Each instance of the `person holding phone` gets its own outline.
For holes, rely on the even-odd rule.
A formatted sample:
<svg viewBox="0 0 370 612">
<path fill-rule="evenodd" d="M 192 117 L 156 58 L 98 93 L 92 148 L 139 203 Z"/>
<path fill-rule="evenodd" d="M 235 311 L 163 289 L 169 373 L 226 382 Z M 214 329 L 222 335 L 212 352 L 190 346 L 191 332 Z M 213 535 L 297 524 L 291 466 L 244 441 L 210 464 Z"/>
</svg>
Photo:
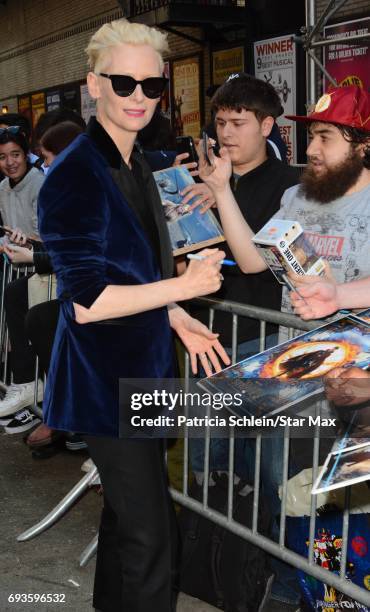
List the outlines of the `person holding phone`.
<svg viewBox="0 0 370 612">
<path fill-rule="evenodd" d="M 27 240 L 25 235 L 38 239 L 37 206 L 37 197 L 44 180 L 42 172 L 32 166 L 28 160 L 29 146 L 27 139 L 19 125 L 0 127 L 0 172 L 6 176 L 0 183 L 0 211 L 3 227 L 3 243 L 0 248 L 3 253 L 6 244 L 10 242 L 18 242 L 25 244 Z M 34 363 L 30 356 L 30 347 L 21 339 L 24 335 L 19 325 L 15 330 L 15 334 L 11 338 L 11 367 L 13 378 L 11 384 L 5 387 L 5 395 L 0 401 L 0 425 L 7 425 L 15 419 L 19 427 L 18 431 L 26 431 L 40 421 L 28 411 L 27 407 L 32 404 L 35 392 Z M 42 399 L 42 384 L 38 385 L 38 400 Z M 5 308 L 7 308 L 7 295 L 5 291 Z M 16 316 L 16 312 L 12 311 L 11 315 Z"/>
<path fill-rule="evenodd" d="M 151 172 L 141 155 L 133 149 L 137 134 L 150 120 L 167 83 L 163 73 L 162 53 L 168 50 L 166 35 L 152 28 L 122 19 L 103 25 L 92 37 L 87 48 L 90 71 L 87 78 L 89 93 L 97 102 L 97 117 L 90 120 L 86 134 L 80 136 L 55 161 L 40 192 L 39 209 L 40 232 L 56 273 L 61 308 L 47 384 L 44 411 L 48 425 L 56 429 L 76 431 L 85 434 L 90 454 L 98 468 L 104 491 L 104 505 L 99 538 L 93 606 L 104 612 L 146 612 L 175 610 L 175 596 L 172 581 L 175 572 L 176 544 L 173 509 L 169 500 L 162 439 L 120 438 L 119 378 L 168 378 L 174 375 L 172 330 L 177 333 L 190 353 L 194 371 L 198 360 L 210 371 L 210 362 L 217 371 L 221 368 L 219 360 L 230 363 L 215 334 L 187 314 L 176 302 L 209 293 L 221 286 L 220 262 L 225 254 L 217 249 L 203 250 L 204 260 L 191 262 L 183 276 L 173 278 L 173 258 L 160 198 Z"/>
</svg>

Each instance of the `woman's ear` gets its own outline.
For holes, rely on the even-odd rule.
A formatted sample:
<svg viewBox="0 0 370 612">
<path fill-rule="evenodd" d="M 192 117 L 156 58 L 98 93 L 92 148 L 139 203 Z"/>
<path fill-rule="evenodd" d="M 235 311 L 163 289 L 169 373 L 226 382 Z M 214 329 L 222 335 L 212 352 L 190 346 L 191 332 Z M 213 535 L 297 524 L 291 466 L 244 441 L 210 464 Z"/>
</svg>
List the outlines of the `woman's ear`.
<svg viewBox="0 0 370 612">
<path fill-rule="evenodd" d="M 92 98 L 96 100 L 101 96 L 100 88 L 99 84 L 98 75 L 90 71 L 87 76 L 87 84 L 89 93 Z"/>
</svg>

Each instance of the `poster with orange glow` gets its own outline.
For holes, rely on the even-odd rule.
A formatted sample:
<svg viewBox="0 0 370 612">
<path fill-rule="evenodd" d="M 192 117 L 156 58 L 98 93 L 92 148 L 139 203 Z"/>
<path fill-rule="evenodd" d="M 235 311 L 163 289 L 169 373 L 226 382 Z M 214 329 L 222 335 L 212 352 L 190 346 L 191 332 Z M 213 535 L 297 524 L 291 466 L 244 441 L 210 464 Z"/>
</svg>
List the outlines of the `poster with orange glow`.
<svg viewBox="0 0 370 612">
<path fill-rule="evenodd" d="M 345 367 L 356 366 L 365 369 L 370 363 L 370 323 L 352 316 L 346 316 L 253 356 L 227 368 L 220 372 L 198 382 L 202 388 L 211 393 L 241 393 L 243 398 L 241 405 L 228 407 L 236 416 L 263 416 L 277 413 L 300 403 L 323 393 L 323 377 L 336 367 Z"/>
</svg>

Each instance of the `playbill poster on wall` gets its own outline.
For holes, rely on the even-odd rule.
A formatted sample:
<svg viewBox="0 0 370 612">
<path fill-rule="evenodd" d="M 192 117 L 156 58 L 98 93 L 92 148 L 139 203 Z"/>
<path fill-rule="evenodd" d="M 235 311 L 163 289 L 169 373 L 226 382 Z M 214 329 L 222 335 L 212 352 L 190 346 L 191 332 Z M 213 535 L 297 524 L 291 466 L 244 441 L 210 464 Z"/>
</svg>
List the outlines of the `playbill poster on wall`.
<svg viewBox="0 0 370 612">
<path fill-rule="evenodd" d="M 325 38 L 333 40 L 333 43 L 323 48 L 324 58 L 324 64 L 330 75 L 335 79 L 339 86 L 357 85 L 366 89 L 370 88 L 370 49 L 369 38 L 357 39 L 351 44 L 345 44 L 343 41 L 339 43 L 335 43 L 336 38 L 346 38 L 350 41 L 351 37 L 361 35 L 370 35 L 370 16 L 364 18 L 345 22 L 324 27 Z M 331 88 L 331 83 L 325 78 L 325 89 Z"/>
<path fill-rule="evenodd" d="M 355 316 L 347 316 L 318 328 L 256 355 L 245 359 L 207 378 L 201 380 L 198 384 L 205 390 L 212 393 L 241 393 L 244 401 L 238 406 L 234 405 L 227 408 L 238 416 L 253 416 L 260 417 L 278 413 L 315 396 L 322 394 L 324 389 L 322 377 L 329 373 L 333 368 L 355 366 L 366 369 L 370 362 L 370 323 Z"/>
<path fill-rule="evenodd" d="M 297 159 L 296 142 L 296 126 L 294 121 L 285 118 L 284 115 L 292 115 L 296 114 L 296 54 L 295 45 L 292 39 L 292 35 L 284 35 L 286 36 L 277 37 L 254 42 L 254 53 L 255 75 L 258 78 L 272 84 L 280 96 L 281 103 L 285 111 L 277 120 L 281 135 L 288 148 L 287 156 L 289 163 L 296 163 Z"/>
<path fill-rule="evenodd" d="M 216 244 L 225 240 L 221 227 L 211 211 L 201 214 L 199 206 L 191 211 L 192 199 L 188 204 L 183 205 L 181 192 L 187 185 L 195 183 L 187 168 L 177 166 L 153 173 L 162 202 L 172 245 L 173 252 L 175 256 Z"/>
</svg>

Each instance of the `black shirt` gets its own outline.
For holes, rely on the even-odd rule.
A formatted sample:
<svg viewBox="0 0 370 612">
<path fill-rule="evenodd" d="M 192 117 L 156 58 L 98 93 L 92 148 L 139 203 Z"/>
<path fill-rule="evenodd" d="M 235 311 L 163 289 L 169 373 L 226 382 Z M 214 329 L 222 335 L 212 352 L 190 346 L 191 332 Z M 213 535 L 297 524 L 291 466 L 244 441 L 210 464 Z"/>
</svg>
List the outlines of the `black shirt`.
<svg viewBox="0 0 370 612">
<path fill-rule="evenodd" d="M 127 166 L 115 144 L 109 135 L 93 116 L 87 127 L 87 132 L 107 161 L 113 179 L 125 198 L 128 204 L 134 212 L 147 236 L 155 254 L 162 273 L 162 278 L 170 278 L 173 274 L 174 267 L 171 244 L 160 197 L 151 171 L 140 151 L 133 151 L 130 159 L 132 170 Z"/>
<path fill-rule="evenodd" d="M 280 207 L 280 201 L 285 190 L 299 182 L 300 170 L 280 162 L 269 150 L 269 156 L 267 160 L 251 171 L 239 177 L 235 188 L 234 195 L 242 213 L 248 224 L 255 233 L 261 229 Z M 225 279 L 219 292 L 212 296 L 220 299 L 227 300 L 279 310 L 281 305 L 281 286 L 269 270 L 256 274 L 243 274 L 238 267 L 229 267 L 223 266 L 222 273 Z M 220 334 L 220 341 L 226 346 L 231 346 L 232 340 L 232 318 L 230 314 L 216 311 L 215 316 L 213 330 Z M 259 337 L 259 322 L 245 317 L 238 317 L 238 343 Z M 208 318 L 205 311 L 198 308 L 191 310 L 193 314 L 208 324 Z M 232 254 L 226 243 L 219 243 L 219 248 L 226 251 L 226 258 L 233 258 Z M 266 334 L 276 332 L 276 326 L 267 325 Z"/>
</svg>

